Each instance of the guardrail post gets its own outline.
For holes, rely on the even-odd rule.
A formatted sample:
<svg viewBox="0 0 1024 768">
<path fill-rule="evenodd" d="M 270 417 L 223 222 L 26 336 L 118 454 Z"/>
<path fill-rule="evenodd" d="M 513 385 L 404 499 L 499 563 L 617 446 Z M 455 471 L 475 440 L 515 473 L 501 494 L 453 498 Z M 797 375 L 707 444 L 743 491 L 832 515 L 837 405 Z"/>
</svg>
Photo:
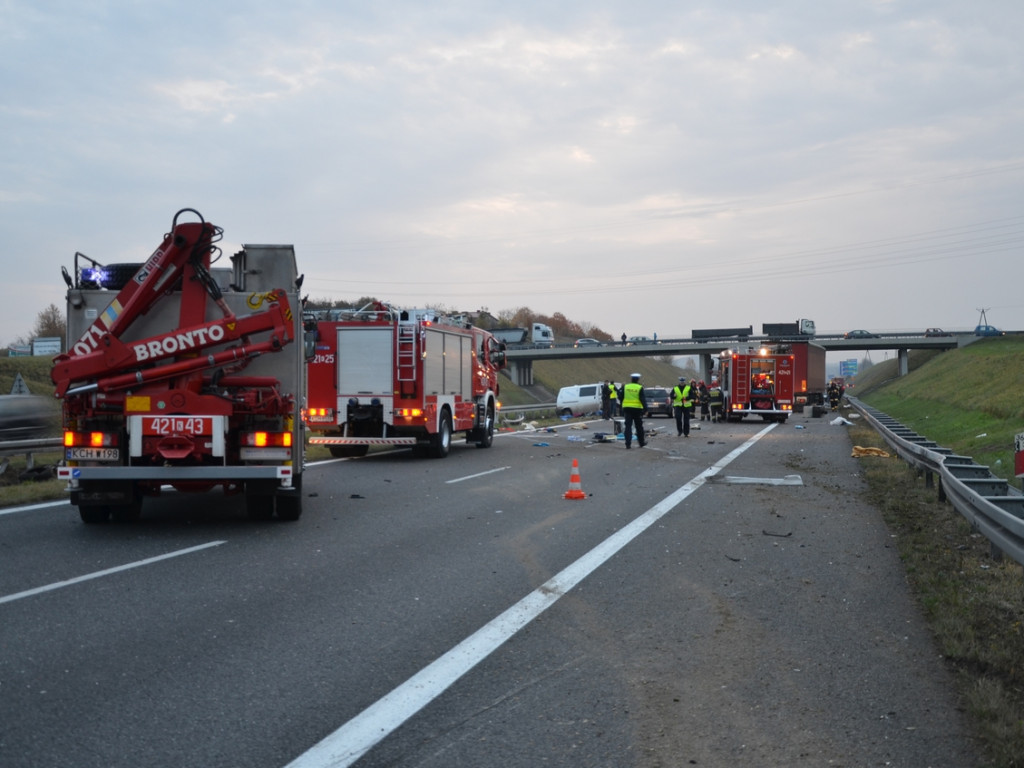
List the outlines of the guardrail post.
<svg viewBox="0 0 1024 768">
<path fill-rule="evenodd" d="M 997 547 L 995 543 L 990 542 L 990 557 L 996 562 L 1002 562 L 1003 558 L 1003 554 L 1002 550 Z"/>
<path fill-rule="evenodd" d="M 947 497 L 946 495 L 941 476 L 940 475 L 938 483 L 938 500 L 943 503 L 947 501 Z"/>
</svg>

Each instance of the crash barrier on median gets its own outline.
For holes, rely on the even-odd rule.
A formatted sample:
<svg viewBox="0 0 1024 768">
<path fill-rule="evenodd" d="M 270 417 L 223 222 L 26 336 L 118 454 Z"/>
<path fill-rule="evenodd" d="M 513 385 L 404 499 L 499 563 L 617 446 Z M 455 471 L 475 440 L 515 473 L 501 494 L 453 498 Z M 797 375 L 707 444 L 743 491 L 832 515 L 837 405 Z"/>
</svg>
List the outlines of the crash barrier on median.
<svg viewBox="0 0 1024 768">
<path fill-rule="evenodd" d="M 847 397 L 849 402 L 879 433 L 885 441 L 904 461 L 925 473 L 926 483 L 931 485 L 935 474 L 939 479 L 939 499 L 949 500 L 956 510 L 987 538 L 995 550 L 1024 566 L 1024 495 L 1007 481 L 992 474 L 987 466 L 976 464 L 971 457 L 955 455 L 952 450 L 941 447 L 878 410 L 867 406 L 854 397 Z"/>
<path fill-rule="evenodd" d="M 6 441 L 0 441 L 0 474 L 6 471 L 9 465 L 9 457 L 24 454 L 26 462 L 26 470 L 34 470 L 34 453 L 49 452 L 61 449 L 64 440 L 58 436 L 54 438 L 46 438 Z"/>
</svg>

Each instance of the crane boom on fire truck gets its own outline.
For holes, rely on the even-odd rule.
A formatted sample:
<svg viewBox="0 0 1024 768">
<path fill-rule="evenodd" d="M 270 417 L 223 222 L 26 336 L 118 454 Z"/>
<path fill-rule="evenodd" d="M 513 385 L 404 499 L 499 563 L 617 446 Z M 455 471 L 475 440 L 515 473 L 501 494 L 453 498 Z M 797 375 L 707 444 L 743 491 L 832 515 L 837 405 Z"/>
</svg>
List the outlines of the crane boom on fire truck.
<svg viewBox="0 0 1024 768">
<path fill-rule="evenodd" d="M 183 491 L 203 491 L 220 485 L 228 493 L 245 493 L 249 517 L 293 519 L 300 517 L 303 432 L 300 408 L 305 388 L 305 362 L 298 339 L 302 332 L 298 292 L 301 283 L 291 246 L 248 245 L 232 257 L 232 269 L 212 269 L 221 231 L 191 208 L 176 213 L 169 234 L 125 284 L 103 289 L 94 265 L 86 276 L 76 263 L 74 280 L 63 270 L 68 289 L 68 352 L 55 358 L 51 376 L 63 411 L 65 463 L 59 470 L 85 523 L 138 517 L 144 495 L 157 495 L 165 483 Z M 184 213 L 194 214 L 200 221 L 178 222 Z"/>
</svg>

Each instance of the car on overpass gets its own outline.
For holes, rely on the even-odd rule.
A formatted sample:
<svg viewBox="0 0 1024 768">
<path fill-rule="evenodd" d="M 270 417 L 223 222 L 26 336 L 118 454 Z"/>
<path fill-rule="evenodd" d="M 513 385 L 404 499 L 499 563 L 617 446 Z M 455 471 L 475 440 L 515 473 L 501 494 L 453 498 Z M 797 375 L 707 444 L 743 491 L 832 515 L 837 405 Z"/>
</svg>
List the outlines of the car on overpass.
<svg viewBox="0 0 1024 768">
<path fill-rule="evenodd" d="M 974 331 L 974 335 L 979 337 L 996 336 L 1002 336 L 1006 334 L 1003 331 L 991 325 L 977 325 Z"/>
<path fill-rule="evenodd" d="M 602 342 L 596 339 L 590 338 L 579 338 L 574 343 L 574 347 L 578 348 L 586 346 L 602 346 Z"/>
<path fill-rule="evenodd" d="M 950 337 L 952 334 L 943 330 L 940 328 L 936 328 L 928 328 L 924 333 L 924 337 Z"/>
<path fill-rule="evenodd" d="M 856 330 L 852 330 L 844 334 L 845 339 L 869 339 L 879 338 L 878 335 L 863 329 Z"/>
</svg>

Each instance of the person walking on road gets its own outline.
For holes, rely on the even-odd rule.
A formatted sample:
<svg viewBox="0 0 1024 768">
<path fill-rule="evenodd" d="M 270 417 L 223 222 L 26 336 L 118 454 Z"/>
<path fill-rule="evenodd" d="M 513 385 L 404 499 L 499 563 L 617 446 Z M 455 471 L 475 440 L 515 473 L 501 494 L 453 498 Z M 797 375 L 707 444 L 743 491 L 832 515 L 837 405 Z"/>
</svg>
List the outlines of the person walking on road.
<svg viewBox="0 0 1024 768">
<path fill-rule="evenodd" d="M 634 425 L 636 430 L 637 439 L 640 447 L 644 447 L 646 443 L 642 417 L 647 407 L 643 386 L 639 382 L 641 373 L 632 373 L 630 382 L 625 384 L 622 389 L 621 405 L 623 414 L 625 418 L 624 436 L 626 450 L 631 448 L 632 436 Z"/>
<path fill-rule="evenodd" d="M 604 418 L 608 419 L 612 418 L 614 414 L 611 411 L 611 401 L 610 397 L 611 387 L 610 382 L 606 381 L 602 381 L 600 385 L 601 391 L 601 412 Z"/>
<path fill-rule="evenodd" d="M 672 392 L 673 400 L 673 413 L 677 428 L 677 436 L 689 437 L 690 427 L 690 410 L 692 402 L 691 386 L 686 383 L 685 377 L 679 377 L 678 382 L 673 388 Z"/>
</svg>

